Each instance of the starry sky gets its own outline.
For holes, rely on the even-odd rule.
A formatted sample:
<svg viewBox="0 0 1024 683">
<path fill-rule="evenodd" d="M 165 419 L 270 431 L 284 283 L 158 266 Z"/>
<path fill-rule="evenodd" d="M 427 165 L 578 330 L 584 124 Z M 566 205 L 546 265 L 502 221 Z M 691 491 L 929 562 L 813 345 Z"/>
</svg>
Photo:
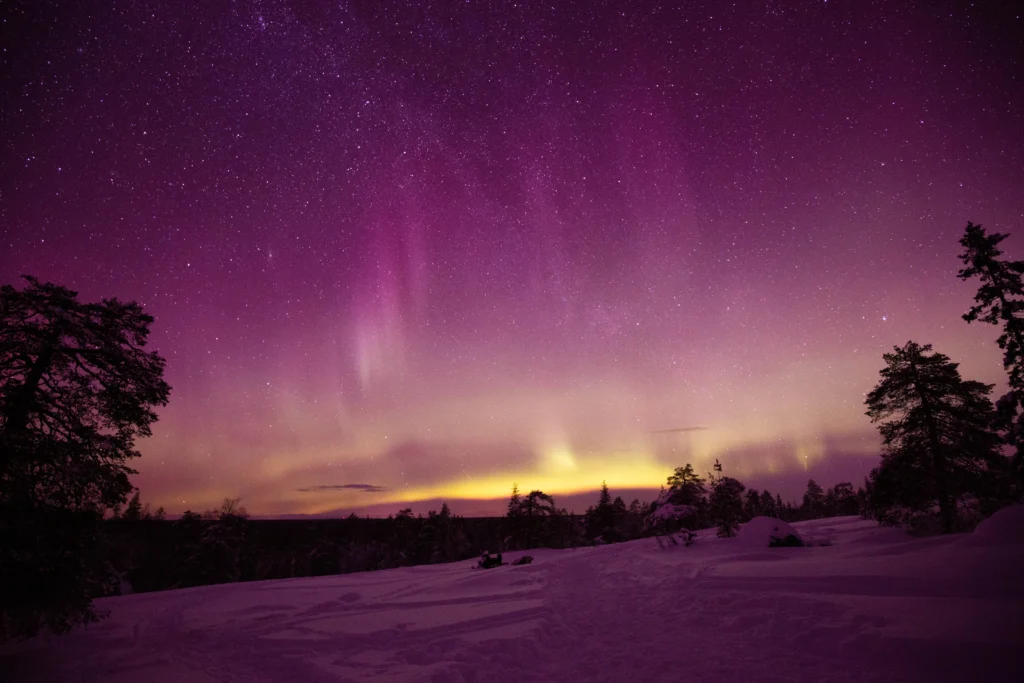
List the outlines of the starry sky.
<svg viewBox="0 0 1024 683">
<path fill-rule="evenodd" d="M 135 466 L 143 500 L 175 512 L 207 509 L 230 495 L 258 515 L 425 510 L 443 498 L 464 515 L 500 511 L 513 481 L 526 491 L 539 487 L 580 513 L 605 479 L 614 493 L 651 499 L 674 466 L 690 461 L 702 472 L 718 457 L 729 475 L 796 499 L 808 480 L 860 482 L 878 459 L 879 440 L 861 405 L 891 347 L 913 338 L 951 356 L 966 377 L 1004 384 L 995 328 L 961 321 L 975 287 L 957 280 L 959 237 L 968 219 L 1005 233 L 1024 227 L 1024 21 L 1012 3 L 777 2 L 320 2 L 312 0 L 205 2 L 12 0 L 0 8 L 0 146 L 0 283 L 26 273 L 76 289 L 86 301 L 108 296 L 137 300 L 155 317 L 151 346 L 167 359 L 172 396 Z M 1008 256 L 1024 258 L 1024 234 L 1006 241 Z"/>
</svg>

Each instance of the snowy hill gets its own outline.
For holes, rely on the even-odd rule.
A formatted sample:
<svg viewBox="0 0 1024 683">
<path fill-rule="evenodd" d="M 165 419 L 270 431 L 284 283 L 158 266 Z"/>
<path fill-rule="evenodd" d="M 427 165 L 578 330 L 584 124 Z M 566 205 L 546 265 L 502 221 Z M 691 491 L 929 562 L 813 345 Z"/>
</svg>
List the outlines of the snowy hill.
<svg viewBox="0 0 1024 683">
<path fill-rule="evenodd" d="M 0 669 L 18 681 L 102 681 L 110 683 L 244 681 L 348 682 L 659 681 L 1022 681 L 1024 673 L 1017 650 L 1024 630 L 1024 544 L 999 542 L 992 529 L 1017 528 L 1013 522 L 988 524 L 984 544 L 968 535 L 920 539 L 852 517 L 794 524 L 803 537 L 832 543 L 806 548 L 754 548 L 732 539 L 705 538 L 692 547 L 660 550 L 653 539 L 587 549 L 530 551 L 532 565 L 471 571 L 469 562 L 320 578 L 215 586 L 104 599 L 99 606 L 112 610 L 110 620 L 63 638 L 44 637 L 0 648 Z M 1020 510 L 1001 513 L 1007 519 Z"/>
</svg>

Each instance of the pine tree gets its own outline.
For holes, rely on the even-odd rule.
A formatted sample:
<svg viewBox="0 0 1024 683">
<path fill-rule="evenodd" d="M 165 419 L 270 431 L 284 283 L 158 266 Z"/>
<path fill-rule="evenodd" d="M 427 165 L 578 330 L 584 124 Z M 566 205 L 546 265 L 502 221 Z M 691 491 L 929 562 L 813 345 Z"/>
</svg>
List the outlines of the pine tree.
<svg viewBox="0 0 1024 683">
<path fill-rule="evenodd" d="M 127 521 L 140 521 L 143 517 L 143 510 L 140 498 L 140 494 L 138 490 L 136 490 L 133 496 L 129 501 L 125 509 L 121 518 Z"/>
<path fill-rule="evenodd" d="M 704 480 L 696 474 L 691 464 L 676 468 L 667 479 L 668 489 L 663 488 L 658 498 L 652 505 L 646 524 L 651 528 L 670 533 L 679 527 L 692 529 L 699 528 L 704 522 L 707 509 L 707 497 Z"/>
<path fill-rule="evenodd" d="M 677 467 L 667 480 L 669 488 L 667 492 L 669 502 L 678 505 L 689 505 L 699 509 L 704 506 L 705 486 L 705 480 L 698 476 L 691 465 L 687 464 L 683 467 Z"/>
<path fill-rule="evenodd" d="M 730 538 L 735 535 L 737 529 L 743 517 L 743 494 L 745 487 L 742 483 L 732 477 L 721 476 L 714 479 L 709 501 L 709 512 L 712 522 L 718 526 L 719 536 Z M 716 471 L 721 473 L 721 466 L 716 462 Z"/>
<path fill-rule="evenodd" d="M 947 533 L 954 529 L 957 502 L 966 494 L 982 494 L 999 472 L 998 436 L 991 431 L 993 408 L 988 398 L 992 385 L 961 379 L 957 364 L 941 353 L 930 353 L 932 346 L 910 342 L 883 356 L 887 366 L 881 370 L 881 380 L 866 397 L 867 413 L 872 422 L 878 422 L 884 445 L 882 464 L 872 473 L 872 507 L 876 518 L 892 520 L 901 508 L 920 512 L 937 503 L 943 528 Z"/>
<path fill-rule="evenodd" d="M 511 495 L 507 507 L 507 517 L 518 517 L 521 513 L 521 498 L 517 483 L 513 483 Z"/>
<path fill-rule="evenodd" d="M 761 493 L 760 508 L 761 512 L 760 514 L 773 517 L 776 516 L 775 503 L 774 498 L 767 489 Z"/>
<path fill-rule="evenodd" d="M 831 514 L 841 516 L 857 515 L 859 510 L 856 494 L 851 483 L 847 482 L 840 482 L 829 490 L 835 500 L 835 507 Z"/>
<path fill-rule="evenodd" d="M 506 537 L 506 542 L 502 544 L 507 546 L 508 550 L 517 548 L 521 543 L 521 537 L 523 530 L 523 523 L 522 519 L 523 513 L 522 508 L 523 502 L 517 484 L 513 483 L 511 495 L 507 507 L 504 536 Z"/>
<path fill-rule="evenodd" d="M 981 284 L 974 298 L 975 304 L 962 318 L 969 323 L 977 320 L 1002 327 L 1003 332 L 996 341 L 1003 352 L 1003 364 L 1009 378 L 1010 392 L 997 402 L 999 416 L 1009 443 L 1015 447 L 1014 468 L 1020 480 L 1024 483 L 1024 281 L 1024 261 L 1000 259 L 1003 253 L 998 246 L 1008 235 L 999 233 L 987 234 L 982 226 L 968 222 L 960 242 L 964 249 L 959 258 L 966 266 L 957 273 L 961 280 L 978 277 Z"/>
<path fill-rule="evenodd" d="M 755 489 L 749 489 L 746 493 L 745 512 L 746 518 L 749 519 L 762 515 L 761 496 L 760 492 Z"/>
<path fill-rule="evenodd" d="M 521 503 L 521 513 L 525 534 L 525 548 L 535 547 L 534 544 L 543 542 L 547 525 L 546 521 L 555 514 L 555 506 L 553 497 L 539 490 L 532 490 Z"/>
<path fill-rule="evenodd" d="M 607 541 L 612 541 L 615 535 L 616 517 L 616 511 L 607 484 L 603 481 L 597 505 L 588 509 L 584 519 L 588 538 L 593 539 L 600 537 Z M 620 497 L 617 501 L 621 502 Z"/>
<path fill-rule="evenodd" d="M 99 524 L 106 512 L 124 504 L 132 489 L 127 461 L 140 456 L 135 439 L 148 437 L 157 418 L 154 408 L 167 404 L 170 388 L 163 380 L 164 359 L 145 350 L 151 319 L 138 304 L 109 299 L 96 303 L 81 303 L 74 291 L 26 276 L 27 285 L 20 291 L 9 285 L 0 287 L 0 563 L 5 577 L 0 582 L 0 639 L 30 635 L 45 626 L 58 633 L 100 617 L 92 608 L 92 596 L 104 593 L 109 571 L 98 551 Z"/>
<path fill-rule="evenodd" d="M 814 479 L 809 479 L 803 499 L 802 507 L 811 519 L 822 516 L 825 499 L 825 494 L 821 486 L 814 481 Z"/>
</svg>

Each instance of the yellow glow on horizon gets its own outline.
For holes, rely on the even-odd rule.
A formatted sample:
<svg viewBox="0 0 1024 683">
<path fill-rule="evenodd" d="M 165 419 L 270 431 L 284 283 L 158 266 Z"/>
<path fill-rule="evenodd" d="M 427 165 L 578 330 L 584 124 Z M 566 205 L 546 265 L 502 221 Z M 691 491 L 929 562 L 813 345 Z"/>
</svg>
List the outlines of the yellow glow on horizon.
<svg viewBox="0 0 1024 683">
<path fill-rule="evenodd" d="M 434 499 L 476 499 L 487 500 L 509 497 L 513 481 L 517 483 L 522 495 L 537 489 L 554 496 L 562 495 L 580 493 L 598 489 L 604 480 L 613 488 L 656 488 L 664 482 L 670 471 L 648 453 L 635 454 L 626 461 L 620 456 L 610 455 L 596 456 L 580 462 L 566 450 L 553 450 L 546 471 L 534 474 L 512 471 L 464 478 L 454 481 L 423 487 L 395 489 L 391 496 L 375 498 L 372 505 L 396 503 L 401 504 Z M 337 508 L 336 502 L 310 506 L 310 512 L 317 513 Z"/>
</svg>

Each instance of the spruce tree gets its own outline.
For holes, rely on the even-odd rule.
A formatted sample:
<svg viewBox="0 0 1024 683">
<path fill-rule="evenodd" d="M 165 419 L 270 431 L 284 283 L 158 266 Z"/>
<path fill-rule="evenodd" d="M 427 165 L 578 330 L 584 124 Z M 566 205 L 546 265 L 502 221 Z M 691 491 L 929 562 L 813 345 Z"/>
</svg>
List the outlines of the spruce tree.
<svg viewBox="0 0 1024 683">
<path fill-rule="evenodd" d="M 1024 482 L 1024 281 L 1024 261 L 1001 259 L 1002 253 L 998 245 L 1009 236 L 999 233 L 987 234 L 982 226 L 968 222 L 960 242 L 964 249 L 959 258 L 966 266 L 958 272 L 959 279 L 966 280 L 977 277 L 980 281 L 980 286 L 974 298 L 975 303 L 963 317 L 968 323 L 978 321 L 1001 326 L 1003 332 L 996 341 L 1003 352 L 1003 365 L 1008 374 L 1010 392 L 997 402 L 999 417 L 1008 442 L 1015 448 L 1014 467 L 1020 480 Z"/>
<path fill-rule="evenodd" d="M 502 545 L 508 550 L 515 549 L 521 542 L 520 536 L 521 536 L 523 524 L 522 519 L 522 500 L 517 483 L 513 483 L 511 495 L 507 507 L 505 527 L 506 529 L 505 534 L 506 540 Z"/>
<path fill-rule="evenodd" d="M 709 500 L 709 512 L 712 522 L 718 526 L 720 536 L 728 538 L 734 536 L 743 517 L 743 493 L 746 487 L 733 477 L 721 476 L 714 479 Z"/>
<path fill-rule="evenodd" d="M 872 508 L 877 519 L 891 521 L 903 510 L 921 513 L 937 503 L 943 530 L 949 532 L 954 529 L 957 503 L 966 494 L 981 495 L 999 473 L 998 437 L 991 429 L 993 407 L 988 397 L 993 385 L 961 379 L 957 364 L 941 353 L 930 353 L 932 346 L 910 342 L 883 356 L 887 366 L 880 371 L 881 379 L 865 400 L 872 423 L 878 422 L 884 446 L 882 463 L 872 474 Z"/>
<path fill-rule="evenodd" d="M 746 491 L 745 510 L 746 519 L 750 519 L 762 515 L 761 498 L 761 493 L 756 489 L 750 489 Z"/>
<path fill-rule="evenodd" d="M 507 507 L 507 517 L 516 517 L 520 515 L 521 511 L 521 498 L 517 483 L 513 483 L 511 495 Z"/>
<path fill-rule="evenodd" d="M 825 493 L 821 486 L 816 483 L 814 479 L 809 479 L 803 499 L 802 507 L 807 514 L 809 518 L 813 519 L 823 515 L 823 511 L 825 499 Z"/>
</svg>

